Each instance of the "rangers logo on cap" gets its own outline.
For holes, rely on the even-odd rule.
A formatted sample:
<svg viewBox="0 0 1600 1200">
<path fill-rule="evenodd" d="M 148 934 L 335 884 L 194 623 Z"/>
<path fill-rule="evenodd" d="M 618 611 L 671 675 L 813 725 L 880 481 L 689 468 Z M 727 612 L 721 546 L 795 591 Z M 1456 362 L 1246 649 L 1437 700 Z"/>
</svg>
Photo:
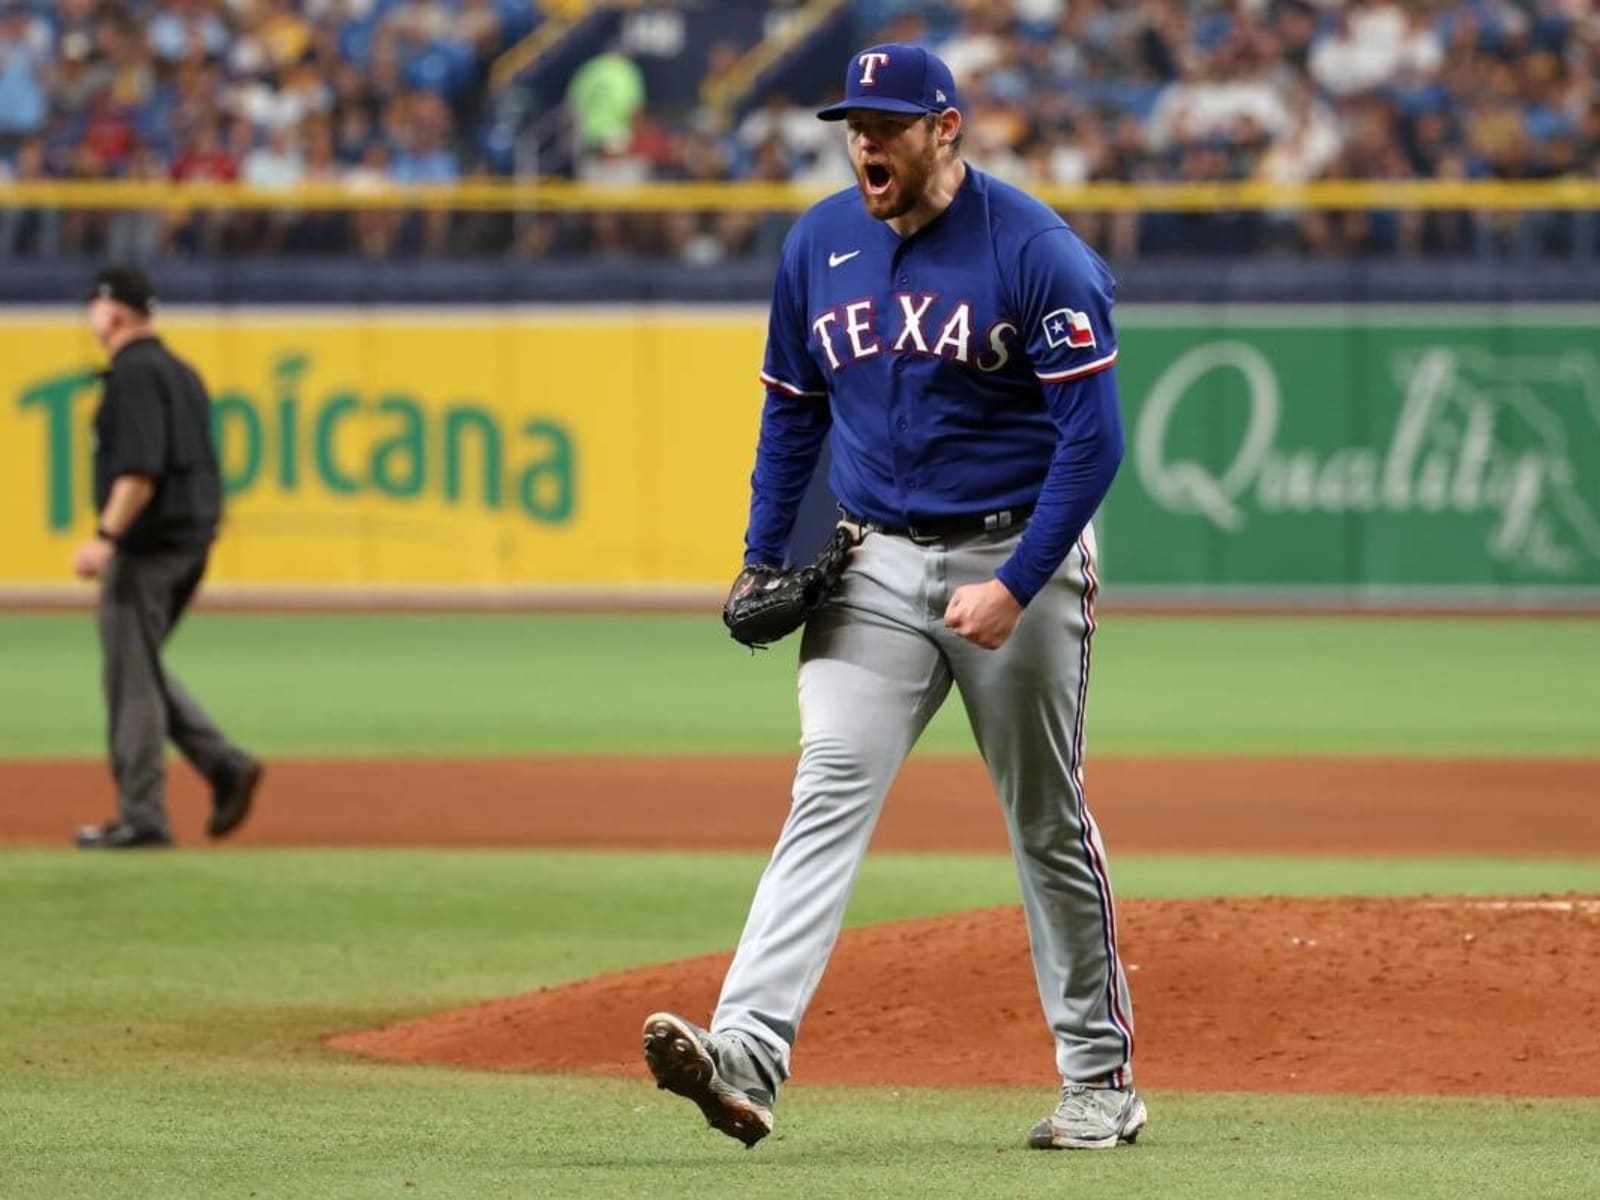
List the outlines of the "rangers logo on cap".
<svg viewBox="0 0 1600 1200">
<path fill-rule="evenodd" d="M 863 71 L 859 81 L 862 86 L 874 86 L 876 82 L 876 71 L 880 65 L 887 65 L 891 58 L 887 53 L 877 52 L 869 52 L 859 55 L 858 62 L 863 66 Z"/>
</svg>

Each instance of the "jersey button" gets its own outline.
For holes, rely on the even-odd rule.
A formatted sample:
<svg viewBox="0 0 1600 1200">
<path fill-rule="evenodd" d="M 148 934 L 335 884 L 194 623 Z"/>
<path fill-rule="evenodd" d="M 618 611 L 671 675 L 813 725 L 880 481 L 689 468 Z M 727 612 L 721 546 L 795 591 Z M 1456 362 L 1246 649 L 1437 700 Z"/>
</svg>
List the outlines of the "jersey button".
<svg viewBox="0 0 1600 1200">
<path fill-rule="evenodd" d="M 909 427 L 909 422 L 907 418 L 903 416 L 897 419 L 896 424 L 897 431 L 906 431 Z"/>
<path fill-rule="evenodd" d="M 899 277 L 898 283 L 903 286 L 909 284 L 909 277 L 904 275 Z"/>
</svg>

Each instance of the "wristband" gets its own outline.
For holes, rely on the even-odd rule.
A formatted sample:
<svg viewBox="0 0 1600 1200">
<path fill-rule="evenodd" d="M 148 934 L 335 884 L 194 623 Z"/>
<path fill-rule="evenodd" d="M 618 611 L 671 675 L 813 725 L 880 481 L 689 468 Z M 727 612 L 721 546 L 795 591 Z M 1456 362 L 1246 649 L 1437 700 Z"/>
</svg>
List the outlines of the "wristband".
<svg viewBox="0 0 1600 1200">
<path fill-rule="evenodd" d="M 118 537 L 102 526 L 96 528 L 96 538 L 100 540 L 104 540 L 116 546 L 118 542 Z"/>
</svg>

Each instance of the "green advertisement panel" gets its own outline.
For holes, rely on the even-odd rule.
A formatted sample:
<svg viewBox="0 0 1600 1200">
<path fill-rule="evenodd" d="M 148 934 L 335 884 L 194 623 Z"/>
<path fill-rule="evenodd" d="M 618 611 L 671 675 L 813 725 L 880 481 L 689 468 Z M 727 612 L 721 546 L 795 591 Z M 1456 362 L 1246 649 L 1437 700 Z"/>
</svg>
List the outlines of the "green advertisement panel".
<svg viewBox="0 0 1600 1200">
<path fill-rule="evenodd" d="M 1127 594 L 1323 596 L 1334 601 L 1389 598 L 1586 601 L 1600 596 L 1600 309 L 1288 308 L 1277 309 L 1131 310 L 1121 319 L 1119 372 L 1127 441 L 1127 457 L 1099 522 L 1106 582 Z"/>
</svg>

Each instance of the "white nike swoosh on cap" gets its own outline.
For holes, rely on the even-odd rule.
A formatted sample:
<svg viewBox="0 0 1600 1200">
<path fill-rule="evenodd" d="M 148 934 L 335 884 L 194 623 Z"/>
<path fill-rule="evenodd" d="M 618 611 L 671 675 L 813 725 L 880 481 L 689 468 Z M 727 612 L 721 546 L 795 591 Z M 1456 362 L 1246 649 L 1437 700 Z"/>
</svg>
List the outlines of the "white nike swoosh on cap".
<svg viewBox="0 0 1600 1200">
<path fill-rule="evenodd" d="M 859 255 L 862 252 L 858 249 L 845 253 L 830 253 L 828 261 L 830 268 L 834 268 Z"/>
</svg>

